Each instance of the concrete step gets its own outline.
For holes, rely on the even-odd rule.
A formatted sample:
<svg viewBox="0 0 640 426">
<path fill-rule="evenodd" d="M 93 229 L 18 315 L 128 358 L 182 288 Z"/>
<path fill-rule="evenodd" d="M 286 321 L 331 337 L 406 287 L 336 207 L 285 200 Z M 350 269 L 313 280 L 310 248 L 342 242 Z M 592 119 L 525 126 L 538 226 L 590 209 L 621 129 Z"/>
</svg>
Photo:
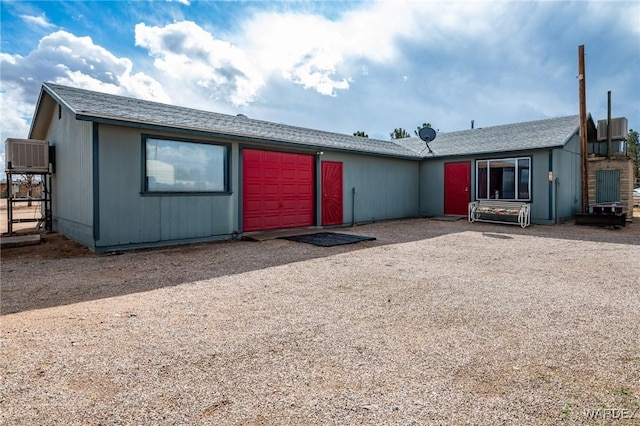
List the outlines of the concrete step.
<svg viewBox="0 0 640 426">
<path fill-rule="evenodd" d="M 5 236 L 0 237 L 0 248 L 20 247 L 25 246 L 33 245 L 37 245 L 41 243 L 41 238 L 40 234 L 31 234 L 29 235 Z"/>
</svg>

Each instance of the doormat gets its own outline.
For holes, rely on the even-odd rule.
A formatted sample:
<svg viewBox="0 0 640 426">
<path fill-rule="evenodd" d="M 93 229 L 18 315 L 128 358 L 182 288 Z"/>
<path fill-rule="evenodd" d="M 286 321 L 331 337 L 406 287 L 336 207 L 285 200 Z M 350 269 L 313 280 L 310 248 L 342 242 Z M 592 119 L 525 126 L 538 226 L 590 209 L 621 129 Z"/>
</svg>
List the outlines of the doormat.
<svg viewBox="0 0 640 426">
<path fill-rule="evenodd" d="M 325 232 L 311 234 L 285 237 L 280 237 L 282 239 L 316 245 L 317 246 L 328 247 L 340 245 L 357 243 L 363 241 L 371 241 L 377 239 L 374 237 L 370 237 L 357 235 Z"/>
</svg>

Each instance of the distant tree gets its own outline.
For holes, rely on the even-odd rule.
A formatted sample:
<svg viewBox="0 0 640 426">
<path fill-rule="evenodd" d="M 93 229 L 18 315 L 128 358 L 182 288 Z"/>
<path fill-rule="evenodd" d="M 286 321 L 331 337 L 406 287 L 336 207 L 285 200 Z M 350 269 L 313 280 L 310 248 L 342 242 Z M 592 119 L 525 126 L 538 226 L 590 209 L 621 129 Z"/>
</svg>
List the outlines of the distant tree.
<svg viewBox="0 0 640 426">
<path fill-rule="evenodd" d="M 401 128 L 395 128 L 390 134 L 391 139 L 398 139 L 407 138 L 411 136 L 405 129 Z"/>
<path fill-rule="evenodd" d="M 24 174 L 26 175 L 22 175 L 25 186 L 27 190 L 27 197 L 28 199 L 27 206 L 30 207 L 32 206 L 32 198 L 33 188 L 39 185 L 40 183 L 34 179 L 34 175 L 32 174 Z"/>
<path fill-rule="evenodd" d="M 432 128 L 431 123 L 426 122 L 425 124 L 424 122 L 422 126 L 418 126 L 416 130 L 414 132 L 416 136 L 420 136 L 419 135 L 418 133 L 420 129 L 425 127 Z"/>
<path fill-rule="evenodd" d="M 627 141 L 627 152 L 630 157 L 634 160 L 634 187 L 640 186 L 640 144 L 639 135 L 638 131 L 634 131 L 633 129 L 630 129 L 628 134 Z"/>
<path fill-rule="evenodd" d="M 352 134 L 355 136 L 356 136 L 368 138 L 370 136 L 363 131 L 357 131 Z"/>
</svg>

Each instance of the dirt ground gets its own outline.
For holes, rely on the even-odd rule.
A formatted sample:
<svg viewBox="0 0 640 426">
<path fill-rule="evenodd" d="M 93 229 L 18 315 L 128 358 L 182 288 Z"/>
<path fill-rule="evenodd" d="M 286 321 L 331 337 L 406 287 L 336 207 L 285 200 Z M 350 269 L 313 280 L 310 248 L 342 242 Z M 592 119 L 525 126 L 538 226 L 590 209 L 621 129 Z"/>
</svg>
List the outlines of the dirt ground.
<svg viewBox="0 0 640 426">
<path fill-rule="evenodd" d="M 38 222 L 22 222 L 13 224 L 12 229 L 14 235 L 18 235 L 41 234 L 42 244 L 36 246 L 18 247 L 4 249 L 0 254 L 0 258 L 5 259 L 9 259 L 25 257 L 32 257 L 52 259 L 92 255 L 92 252 L 85 247 L 56 233 L 41 232 L 38 228 Z M 33 203 L 32 207 L 24 203 L 20 203 L 15 205 L 13 214 L 15 219 L 38 219 L 42 216 L 40 203 Z M 4 236 L 8 232 L 7 213 L 7 199 L 0 199 L 0 234 Z"/>
<path fill-rule="evenodd" d="M 577 241 L 611 242 L 623 244 L 640 245 L 640 219 L 623 227 L 577 226 L 570 222 L 552 226 L 533 225 L 525 229 L 516 226 L 481 223 L 469 224 L 466 220 L 444 221 L 421 219 L 408 219 L 337 229 L 341 232 L 376 236 L 376 241 L 326 248 L 303 244 L 292 245 L 281 240 L 265 242 L 262 246 L 254 242 L 232 240 L 112 253 L 96 254 L 84 246 L 57 233 L 41 233 L 41 244 L 21 247 L 4 248 L 0 252 L 2 284 L 0 288 L 0 315 L 144 291 L 220 276 L 323 257 L 384 245 L 402 243 L 432 238 L 443 235 L 481 229 L 485 232 L 507 235 L 534 235 L 545 238 L 560 238 Z M 92 273 L 90 282 L 76 280 L 56 280 L 54 286 L 50 282 L 51 267 L 56 270 L 81 261 L 88 273 Z M 34 233 L 31 229 L 17 231 L 16 235 Z M 150 269 L 162 279 L 149 279 Z M 77 269 L 67 274 L 85 274 Z M 428 223 L 428 226 L 416 226 L 416 223 Z M 146 266 L 150 261 L 154 266 Z M 61 277 L 67 275 L 56 272 Z"/>
<path fill-rule="evenodd" d="M 0 253 L 0 259 L 4 260 L 15 259 L 26 259 L 30 258 L 45 259 L 60 259 L 87 256 L 97 256 L 93 252 L 86 247 L 57 233 L 41 233 L 41 244 L 29 246 L 4 248 Z M 33 232 L 24 233 L 17 230 L 16 235 L 26 235 Z"/>
<path fill-rule="evenodd" d="M 233 241 L 97 255 L 56 234 L 45 235 L 40 246 L 2 250 L 0 300 L 0 423 L 8 425 L 165 424 L 373 424 L 426 424 L 579 425 L 612 422 L 626 426 L 640 423 L 640 283 L 640 221 L 618 229 L 572 225 L 520 227 L 458 221 L 414 219 L 365 225 L 338 231 L 375 237 L 376 241 L 326 248 L 283 240 Z"/>
<path fill-rule="evenodd" d="M 42 217 L 41 210 L 41 203 L 35 201 L 32 206 L 28 206 L 27 203 L 20 203 L 15 205 L 13 211 L 14 219 L 30 219 L 28 220 L 39 219 Z M 0 199 L 0 234 L 4 234 L 8 231 L 7 212 L 7 199 Z M 14 232 L 37 232 L 37 222 L 24 222 L 20 223 L 14 223 L 12 227 Z"/>
<path fill-rule="evenodd" d="M 0 257 L 6 260 L 19 258 L 30 257 L 46 259 L 67 258 L 72 257 L 95 256 L 95 254 L 82 245 L 63 236 L 57 233 L 41 233 L 42 239 L 42 244 L 36 246 L 18 247 L 6 249 L 0 254 Z M 35 228 L 36 224 L 27 222 L 14 224 L 14 233 L 17 235 L 24 235 L 40 232 Z M 39 217 L 39 206 L 34 206 L 29 208 L 22 206 L 16 212 L 16 217 L 22 217 L 26 218 Z M 635 224 L 631 224 L 627 227 L 618 233 L 622 235 L 632 234 L 640 222 L 640 206 L 635 206 L 633 214 L 635 220 Z M 6 207 L 6 198 L 0 201 L 0 234 L 4 234 L 7 230 Z M 572 226 L 572 225 L 569 223 L 561 225 L 564 231 Z M 573 233 L 579 233 L 580 229 L 579 226 Z"/>
</svg>

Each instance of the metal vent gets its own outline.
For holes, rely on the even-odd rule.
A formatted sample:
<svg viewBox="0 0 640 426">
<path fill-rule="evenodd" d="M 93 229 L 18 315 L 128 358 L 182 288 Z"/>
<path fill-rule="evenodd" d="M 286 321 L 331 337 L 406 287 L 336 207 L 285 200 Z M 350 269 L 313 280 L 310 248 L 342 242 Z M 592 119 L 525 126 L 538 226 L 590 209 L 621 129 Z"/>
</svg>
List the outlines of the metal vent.
<svg viewBox="0 0 640 426">
<path fill-rule="evenodd" d="M 628 132 L 628 120 L 624 116 L 619 118 L 611 118 L 611 134 L 612 140 L 626 140 Z M 607 119 L 603 120 L 598 120 L 597 133 L 597 141 L 607 141 Z"/>
<path fill-rule="evenodd" d="M 5 170 L 16 173 L 45 173 L 49 171 L 49 148 L 48 141 L 29 139 L 12 139 L 10 138 L 5 141 L 5 149 L 6 155 Z"/>
<path fill-rule="evenodd" d="M 596 173 L 596 203 L 614 203 L 620 201 L 620 170 L 598 170 Z"/>
</svg>

